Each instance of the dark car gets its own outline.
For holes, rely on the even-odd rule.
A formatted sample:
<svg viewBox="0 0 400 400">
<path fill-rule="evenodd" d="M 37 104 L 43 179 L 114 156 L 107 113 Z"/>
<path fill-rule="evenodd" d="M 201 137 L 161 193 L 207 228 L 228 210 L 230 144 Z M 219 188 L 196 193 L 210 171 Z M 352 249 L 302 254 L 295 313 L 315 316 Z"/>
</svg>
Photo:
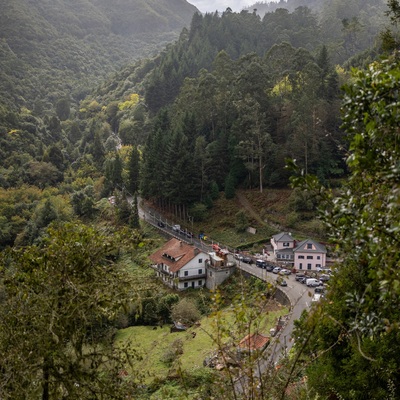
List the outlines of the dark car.
<svg viewBox="0 0 400 400">
<path fill-rule="evenodd" d="M 275 267 L 275 266 L 271 264 L 267 264 L 266 269 L 268 272 L 272 272 Z"/>
<path fill-rule="evenodd" d="M 277 281 L 280 286 L 287 286 L 287 284 L 286 280 L 282 279 L 278 279 Z"/>
<path fill-rule="evenodd" d="M 298 279 L 298 283 L 299 282 L 303 284 L 306 284 L 307 277 L 302 277 Z"/>
<path fill-rule="evenodd" d="M 319 279 L 324 282 L 328 281 L 330 278 L 330 276 L 326 274 L 321 274 L 323 275 L 320 275 Z"/>
<path fill-rule="evenodd" d="M 252 258 L 247 256 L 244 256 L 242 260 L 243 262 L 248 264 L 252 264 L 253 262 Z"/>
<path fill-rule="evenodd" d="M 157 225 L 162 228 L 165 228 L 165 224 L 161 221 L 160 222 L 159 220 Z"/>
<path fill-rule="evenodd" d="M 301 279 L 305 278 L 305 275 L 300 273 L 299 273 L 295 275 L 295 279 L 296 281 L 300 281 Z"/>
<path fill-rule="evenodd" d="M 266 269 L 267 265 L 267 263 L 265 261 L 261 260 L 256 260 L 256 266 L 260 268 Z"/>
</svg>

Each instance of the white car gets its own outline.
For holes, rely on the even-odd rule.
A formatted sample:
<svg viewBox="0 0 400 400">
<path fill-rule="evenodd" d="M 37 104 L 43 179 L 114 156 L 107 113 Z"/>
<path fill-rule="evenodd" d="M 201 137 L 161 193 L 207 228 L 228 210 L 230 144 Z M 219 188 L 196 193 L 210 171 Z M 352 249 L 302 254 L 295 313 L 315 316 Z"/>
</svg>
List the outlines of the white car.
<svg viewBox="0 0 400 400">
<path fill-rule="evenodd" d="M 318 279 L 314 278 L 310 278 L 306 280 L 306 285 L 309 287 L 316 287 L 320 285 L 321 283 Z"/>
<path fill-rule="evenodd" d="M 311 301 L 312 302 L 316 302 L 320 301 L 320 300 L 322 296 L 323 295 L 319 293 L 315 293 L 312 298 Z"/>
<path fill-rule="evenodd" d="M 291 273 L 291 271 L 287 269 L 283 268 L 285 269 L 281 269 L 279 272 L 280 275 L 290 275 Z"/>
</svg>

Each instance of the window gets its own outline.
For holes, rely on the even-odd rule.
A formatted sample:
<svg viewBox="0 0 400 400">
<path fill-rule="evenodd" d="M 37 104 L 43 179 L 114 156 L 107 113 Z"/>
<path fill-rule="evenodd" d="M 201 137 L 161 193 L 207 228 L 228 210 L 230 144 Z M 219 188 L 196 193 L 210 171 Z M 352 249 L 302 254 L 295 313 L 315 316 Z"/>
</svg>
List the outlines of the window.
<svg viewBox="0 0 400 400">
<path fill-rule="evenodd" d="M 319 256 L 316 257 L 319 261 L 321 257 Z"/>
<path fill-rule="evenodd" d="M 299 255 L 298 258 L 300 259 L 304 259 L 304 255 Z"/>
<path fill-rule="evenodd" d="M 321 264 L 316 264 L 316 268 L 321 268 Z"/>
<path fill-rule="evenodd" d="M 279 252 L 277 255 L 278 260 L 279 259 L 281 258 L 281 254 Z"/>
<path fill-rule="evenodd" d="M 312 266 L 312 264 L 307 264 L 307 269 L 310 270 Z"/>
<path fill-rule="evenodd" d="M 288 242 L 284 242 L 283 245 L 283 247 L 289 247 L 290 245 L 290 243 Z"/>
<path fill-rule="evenodd" d="M 307 259 L 313 259 L 313 256 L 307 256 Z"/>
<path fill-rule="evenodd" d="M 189 275 L 189 271 L 184 271 L 184 276 L 188 276 Z"/>
<path fill-rule="evenodd" d="M 198 286 L 202 286 L 202 280 L 199 280 L 198 282 Z"/>
<path fill-rule="evenodd" d="M 299 263 L 299 269 L 302 269 L 302 263 Z"/>
<path fill-rule="evenodd" d="M 188 286 L 188 282 L 184 282 L 184 287 L 187 288 Z"/>
<path fill-rule="evenodd" d="M 202 263 L 203 261 L 200 257 L 198 261 L 200 263 Z"/>
<path fill-rule="evenodd" d="M 200 275 L 203 273 L 202 269 L 199 269 L 198 272 L 199 276 Z"/>
<path fill-rule="evenodd" d="M 312 249 L 313 247 L 312 248 L 312 243 L 308 243 L 307 245 L 307 249 Z"/>
</svg>

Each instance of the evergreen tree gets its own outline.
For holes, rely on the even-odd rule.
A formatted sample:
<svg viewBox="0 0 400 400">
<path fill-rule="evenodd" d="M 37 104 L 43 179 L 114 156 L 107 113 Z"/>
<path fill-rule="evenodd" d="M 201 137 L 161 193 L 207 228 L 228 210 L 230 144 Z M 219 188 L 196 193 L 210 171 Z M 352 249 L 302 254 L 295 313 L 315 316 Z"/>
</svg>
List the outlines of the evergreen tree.
<svg viewBox="0 0 400 400">
<path fill-rule="evenodd" d="M 235 180 L 232 174 L 229 174 L 225 182 L 225 198 L 228 199 L 233 199 L 235 196 Z"/>
<path fill-rule="evenodd" d="M 100 134 L 97 130 L 94 134 L 93 143 L 91 153 L 93 155 L 93 159 L 97 166 L 100 168 L 102 167 L 105 159 L 105 153 L 103 144 L 100 135 Z"/>
<path fill-rule="evenodd" d="M 139 209 L 138 206 L 138 197 L 136 192 L 134 195 L 133 202 L 129 219 L 129 224 L 131 228 L 136 229 L 140 229 Z"/>
<path fill-rule="evenodd" d="M 127 166 L 127 170 L 128 174 L 127 183 L 126 187 L 129 193 L 134 194 L 139 190 L 139 166 L 140 156 L 139 152 L 137 148 L 133 146 L 131 152 L 130 152 Z"/>
<path fill-rule="evenodd" d="M 56 113 L 60 121 L 64 121 L 68 119 L 70 115 L 70 103 L 68 99 L 64 98 L 57 101 L 56 106 Z"/>
</svg>

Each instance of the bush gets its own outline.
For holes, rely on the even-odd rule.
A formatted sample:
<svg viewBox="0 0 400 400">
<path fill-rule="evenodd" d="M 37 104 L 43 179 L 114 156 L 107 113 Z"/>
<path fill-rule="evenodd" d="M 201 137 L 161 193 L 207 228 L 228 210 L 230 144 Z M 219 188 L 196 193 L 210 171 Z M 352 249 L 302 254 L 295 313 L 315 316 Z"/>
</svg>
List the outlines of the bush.
<svg viewBox="0 0 400 400">
<path fill-rule="evenodd" d="M 181 339 L 176 339 L 171 345 L 164 353 L 161 358 L 161 361 L 169 366 L 173 365 L 172 364 L 179 356 L 183 354 L 183 343 Z"/>
<path fill-rule="evenodd" d="M 191 299 L 184 298 L 172 307 L 171 316 L 172 320 L 175 321 L 180 322 L 186 325 L 191 325 L 200 319 L 201 315 L 196 304 Z"/>
<path fill-rule="evenodd" d="M 247 217 L 244 211 L 242 210 L 240 210 L 236 215 L 235 223 L 235 227 L 238 233 L 239 232 L 245 232 L 249 225 L 249 222 Z"/>
</svg>

